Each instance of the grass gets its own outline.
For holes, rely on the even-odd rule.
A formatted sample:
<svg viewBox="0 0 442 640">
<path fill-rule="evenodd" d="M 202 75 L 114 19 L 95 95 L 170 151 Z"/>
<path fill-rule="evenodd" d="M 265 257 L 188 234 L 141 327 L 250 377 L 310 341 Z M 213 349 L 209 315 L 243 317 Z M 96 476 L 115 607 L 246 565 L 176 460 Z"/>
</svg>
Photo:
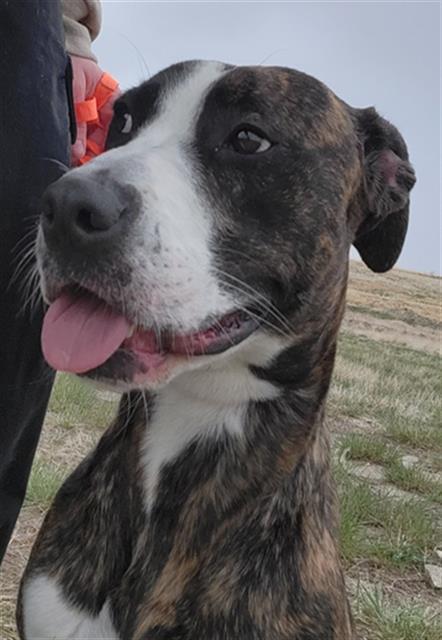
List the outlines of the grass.
<svg viewBox="0 0 442 640">
<path fill-rule="evenodd" d="M 92 386 L 73 376 L 58 373 L 52 392 L 48 409 L 55 418 L 56 425 L 80 433 L 82 427 L 101 429 L 109 425 L 115 414 L 119 396 L 108 395 L 98 391 Z M 47 450 L 45 455 L 45 447 L 41 446 L 33 466 L 27 490 L 25 505 L 37 506 L 40 510 L 46 510 L 50 505 L 61 484 L 69 472 L 72 465 L 71 457 L 59 456 L 58 464 L 50 461 Z M 78 448 L 80 444 L 77 439 L 74 445 Z M 59 440 L 53 440 L 59 448 Z M 87 439 L 83 435 L 83 440 L 87 443 Z"/>
<path fill-rule="evenodd" d="M 350 304 L 346 307 L 351 311 L 387 320 L 400 320 L 412 326 L 417 326 L 426 327 L 434 329 L 440 329 L 442 325 L 442 322 L 426 317 L 406 308 L 402 309 L 376 309 L 371 307 L 360 305 L 354 305 Z"/>
<path fill-rule="evenodd" d="M 59 425 L 70 428 L 82 425 L 98 428 L 104 428 L 110 423 L 116 411 L 118 396 L 113 394 L 113 398 L 97 391 L 94 387 L 74 376 L 59 373 L 54 386 L 49 405 L 49 410 L 57 415 Z"/>
<path fill-rule="evenodd" d="M 346 416 L 348 425 L 353 419 L 356 430 L 340 436 L 337 444 L 335 469 L 341 508 L 341 549 L 347 569 L 362 565 L 369 568 L 370 576 L 392 574 L 406 577 L 410 572 L 417 576 L 423 576 L 423 565 L 442 538 L 441 527 L 435 504 L 442 502 L 442 487 L 438 477 L 426 470 L 442 471 L 441 369 L 439 356 L 418 351 L 391 343 L 379 342 L 368 338 L 344 334 L 340 340 L 333 382 L 330 394 L 329 411 L 336 416 Z M 393 602 L 372 589 L 359 595 L 355 604 L 355 617 L 361 637 L 371 640 L 434 640 L 442 638 L 442 621 L 424 608 L 406 600 Z M 410 500 L 399 499 L 382 484 L 371 484 L 352 475 L 349 459 L 382 465 L 386 482 L 410 493 Z M 419 458 L 418 466 L 407 468 L 402 464 L 402 456 L 411 453 Z"/>
<path fill-rule="evenodd" d="M 356 433 L 350 433 L 341 438 L 339 444 L 339 450 L 341 454 L 347 454 L 352 460 L 366 460 L 378 464 L 389 464 L 391 460 L 395 459 L 397 454 L 395 449 L 388 445 L 382 438 L 363 435 Z"/>
<path fill-rule="evenodd" d="M 408 491 L 412 491 L 426 496 L 429 500 L 442 504 L 442 483 L 431 478 L 428 472 L 418 467 L 405 468 L 399 460 L 395 459 L 390 462 L 386 468 L 386 479 L 402 489 Z"/>
<path fill-rule="evenodd" d="M 400 570 L 405 570 L 411 567 L 422 567 L 424 560 L 437 543 L 439 531 L 431 510 L 425 502 L 413 499 L 407 500 L 399 500 L 378 488 L 373 488 L 367 483 L 356 478 L 340 463 L 335 464 L 335 476 L 337 480 L 341 514 L 340 541 L 342 554 L 347 564 L 350 565 L 364 558 L 376 566 L 394 567 Z"/>
<path fill-rule="evenodd" d="M 38 459 L 34 462 L 26 496 L 26 504 L 37 506 L 43 510 L 47 509 L 50 505 L 54 497 L 66 475 L 66 471 L 59 466 L 45 462 Z"/>
<path fill-rule="evenodd" d="M 441 376 L 440 359 L 438 355 L 417 351 L 394 344 L 375 341 L 361 336 L 343 334 L 340 340 L 335 372 L 329 399 L 331 412 L 335 415 L 340 414 L 356 418 L 369 417 L 382 426 L 384 433 L 396 442 L 431 450 L 436 448 L 442 452 L 442 433 Z"/>
<path fill-rule="evenodd" d="M 420 606 L 399 606 L 389 602 L 380 589 L 362 590 L 358 597 L 355 612 L 355 616 L 361 627 L 368 631 L 370 640 L 439 640 L 442 636 L 442 620 L 431 614 L 424 608 Z"/>
<path fill-rule="evenodd" d="M 340 465 L 335 467 L 335 477 L 337 481 L 340 506 L 340 539 L 341 553 L 347 564 L 350 565 L 363 555 L 366 551 L 366 526 L 368 523 L 368 514 L 374 512 L 376 507 L 376 498 L 368 485 L 356 480 Z"/>
<path fill-rule="evenodd" d="M 78 430 L 82 427 L 102 429 L 109 425 L 116 411 L 118 396 L 113 397 L 98 391 L 91 385 L 73 376 L 65 374 L 58 374 L 51 395 L 48 410 L 56 419 L 56 425 L 70 430 L 74 429 Z M 69 462 L 65 459 L 60 459 L 57 464 L 51 462 L 40 454 L 34 462 L 27 490 L 25 504 L 35 506 L 42 510 L 46 510 L 50 505 L 61 484 L 69 472 Z"/>
<path fill-rule="evenodd" d="M 380 436 L 369 436 L 357 433 L 350 433 L 341 438 L 338 448 L 338 454 L 346 456 L 353 460 L 362 460 L 384 465 L 386 480 L 394 484 L 399 488 L 405 491 L 414 492 L 426 496 L 430 501 L 442 503 L 442 483 L 421 467 L 414 467 L 408 468 L 403 465 L 401 459 L 402 453 L 398 446 L 393 446 Z"/>
<path fill-rule="evenodd" d="M 439 426 L 433 426 L 429 428 L 423 429 L 416 425 L 409 425 L 400 420 L 386 426 L 386 434 L 399 444 L 407 445 L 414 447 L 425 449 L 431 451 L 434 447 L 438 450 L 442 450 L 442 422 L 439 423 Z"/>
<path fill-rule="evenodd" d="M 428 452 L 427 456 L 427 460 L 429 465 L 431 469 L 437 472 L 442 472 L 442 456 L 439 452 L 437 447 L 435 452 Z"/>
</svg>

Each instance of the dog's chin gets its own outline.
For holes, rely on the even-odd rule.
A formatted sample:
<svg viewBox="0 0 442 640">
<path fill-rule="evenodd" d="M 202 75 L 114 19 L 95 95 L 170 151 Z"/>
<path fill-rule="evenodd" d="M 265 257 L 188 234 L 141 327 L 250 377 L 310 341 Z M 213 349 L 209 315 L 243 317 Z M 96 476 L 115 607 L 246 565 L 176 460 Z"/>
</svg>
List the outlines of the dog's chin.
<svg viewBox="0 0 442 640">
<path fill-rule="evenodd" d="M 218 366 L 242 349 L 260 327 L 259 319 L 247 318 L 229 331 L 221 332 L 218 338 L 212 339 L 203 350 L 192 350 L 192 341 L 187 335 L 185 343 L 181 344 L 179 337 L 169 343 L 169 349 L 165 348 L 147 353 L 139 348 L 139 342 L 136 338 L 127 340 L 107 361 L 92 370 L 81 373 L 81 377 L 88 379 L 100 386 L 115 392 L 126 392 L 134 390 L 143 390 L 154 391 L 163 387 L 176 377 L 186 372 Z"/>
</svg>

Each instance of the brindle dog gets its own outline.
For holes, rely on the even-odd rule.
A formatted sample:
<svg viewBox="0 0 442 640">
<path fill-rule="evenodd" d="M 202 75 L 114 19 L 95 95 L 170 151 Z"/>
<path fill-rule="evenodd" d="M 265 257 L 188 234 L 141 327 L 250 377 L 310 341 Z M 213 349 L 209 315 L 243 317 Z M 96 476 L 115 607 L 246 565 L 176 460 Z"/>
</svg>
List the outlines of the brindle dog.
<svg viewBox="0 0 442 640">
<path fill-rule="evenodd" d="M 53 367 L 79 373 L 125 391 L 114 423 L 58 492 L 35 543 L 22 583 L 18 619 L 21 638 L 109 638 L 144 640 L 347 640 L 354 636 L 337 543 L 338 519 L 324 410 L 344 308 L 350 247 L 353 242 L 366 265 L 378 273 L 390 269 L 398 257 L 407 231 L 409 192 L 415 181 L 404 141 L 396 129 L 373 109 L 352 109 L 315 78 L 284 68 L 232 67 L 219 63 L 193 62 L 172 66 L 117 101 L 106 153 L 89 164 L 66 174 L 46 194 L 37 252 L 45 300 L 51 303 L 43 330 L 43 349 Z"/>
</svg>

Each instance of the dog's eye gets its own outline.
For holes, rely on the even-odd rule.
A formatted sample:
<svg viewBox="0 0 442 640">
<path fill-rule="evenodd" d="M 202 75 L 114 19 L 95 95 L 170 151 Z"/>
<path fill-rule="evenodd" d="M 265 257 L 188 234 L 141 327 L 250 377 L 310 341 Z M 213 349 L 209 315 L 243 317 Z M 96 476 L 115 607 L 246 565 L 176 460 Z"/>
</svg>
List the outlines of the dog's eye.
<svg viewBox="0 0 442 640">
<path fill-rule="evenodd" d="M 267 150 L 272 146 L 271 142 L 258 132 L 245 127 L 235 132 L 231 138 L 230 143 L 234 150 L 239 153 L 248 155 L 261 153 Z"/>
<path fill-rule="evenodd" d="M 133 120 L 131 114 L 127 113 L 124 113 L 122 117 L 124 122 L 123 126 L 120 131 L 121 133 L 126 134 L 130 133 L 132 129 L 133 124 Z"/>
</svg>

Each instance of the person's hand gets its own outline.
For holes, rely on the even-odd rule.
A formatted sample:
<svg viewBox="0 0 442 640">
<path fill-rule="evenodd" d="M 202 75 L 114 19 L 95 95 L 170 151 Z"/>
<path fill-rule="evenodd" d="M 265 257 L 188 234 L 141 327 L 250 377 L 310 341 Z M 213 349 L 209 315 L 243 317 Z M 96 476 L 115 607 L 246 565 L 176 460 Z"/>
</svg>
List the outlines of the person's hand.
<svg viewBox="0 0 442 640">
<path fill-rule="evenodd" d="M 100 154 L 103 150 L 109 126 L 113 113 L 113 103 L 120 94 L 118 83 L 102 71 L 98 65 L 93 60 L 76 56 L 71 56 L 73 75 L 73 94 L 77 125 L 77 137 L 71 151 L 71 161 L 73 166 L 77 166 Z"/>
</svg>

